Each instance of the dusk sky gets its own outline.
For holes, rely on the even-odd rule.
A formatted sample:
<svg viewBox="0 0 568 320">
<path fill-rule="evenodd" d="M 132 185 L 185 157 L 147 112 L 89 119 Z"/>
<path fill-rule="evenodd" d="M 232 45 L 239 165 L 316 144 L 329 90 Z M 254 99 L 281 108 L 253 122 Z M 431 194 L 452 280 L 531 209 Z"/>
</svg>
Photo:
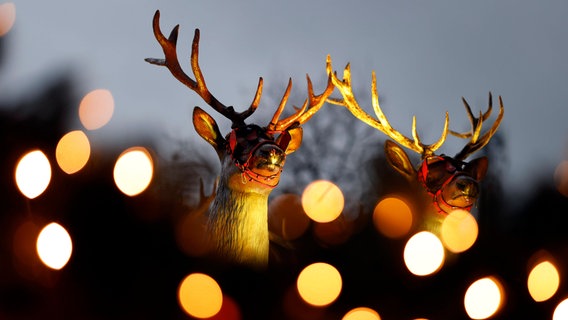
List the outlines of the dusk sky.
<svg viewBox="0 0 568 320">
<path fill-rule="evenodd" d="M 502 177 L 511 194 L 527 188 L 526 183 L 544 174 L 552 175 L 557 164 L 568 157 L 568 89 L 568 2 L 559 0 L 529 1 L 523 0 L 437 1 L 338 1 L 334 0 L 292 1 L 85 1 L 57 0 L 53 1 L 15 1 L 16 17 L 14 26 L 5 38 L 4 57 L 0 80 L 0 98 L 5 101 L 24 98 L 28 92 L 50 80 L 50 75 L 66 70 L 76 77 L 79 96 L 98 88 L 110 89 L 116 102 L 113 119 L 95 135 L 95 143 L 107 143 L 141 134 L 159 137 L 165 134 L 203 143 L 193 129 L 190 115 L 194 105 L 208 108 L 197 95 L 176 81 L 166 69 L 147 64 L 144 57 L 162 58 L 163 54 L 152 33 L 151 23 L 155 10 L 160 9 L 162 31 L 167 34 L 177 24 L 181 24 L 178 45 L 181 63 L 189 73 L 189 51 L 195 27 L 201 29 L 200 62 L 210 90 L 224 103 L 242 109 L 250 105 L 260 75 L 264 78 L 265 95 L 259 107 L 267 112 L 253 115 L 252 120 L 268 121 L 268 114 L 276 107 L 271 92 L 281 96 L 289 77 L 293 79 L 295 96 L 302 97 L 306 89 L 305 74 L 309 74 L 316 84 L 323 84 L 326 54 L 332 55 L 334 70 L 341 71 L 348 61 L 352 64 L 353 86 L 369 96 L 359 96 L 360 101 L 369 101 L 372 69 L 376 71 L 382 107 L 394 128 L 410 136 L 412 115 L 416 115 L 419 133 L 425 143 L 433 142 L 441 132 L 445 110 L 450 113 L 450 128 L 464 132 L 470 127 L 460 98 L 464 96 L 476 113 L 486 109 L 488 92 L 502 96 L 505 106 L 505 115 L 500 130 L 505 141 Z M 452 155 L 461 149 L 463 141 L 451 138 L 440 151 Z M 301 105 L 302 101 L 297 100 L 289 104 Z M 326 117 L 324 110 L 315 116 Z M 229 122 L 220 120 L 226 129 Z M 496 111 L 487 126 L 493 123 Z"/>
</svg>

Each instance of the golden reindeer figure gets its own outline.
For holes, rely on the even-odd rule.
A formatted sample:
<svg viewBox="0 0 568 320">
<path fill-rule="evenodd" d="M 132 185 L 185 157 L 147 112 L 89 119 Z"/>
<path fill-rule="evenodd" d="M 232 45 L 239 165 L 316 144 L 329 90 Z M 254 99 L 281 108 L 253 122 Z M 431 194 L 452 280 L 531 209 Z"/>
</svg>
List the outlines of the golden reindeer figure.
<svg viewBox="0 0 568 320">
<path fill-rule="evenodd" d="M 215 149 L 221 163 L 221 170 L 215 197 L 207 213 L 207 227 L 217 256 L 226 261 L 257 267 L 267 266 L 269 255 L 269 236 L 267 220 L 267 210 L 268 196 L 278 183 L 287 155 L 293 152 L 301 145 L 302 137 L 301 125 L 307 121 L 319 110 L 334 89 L 330 77 L 323 93 L 319 95 L 314 94 L 311 80 L 307 75 L 308 97 L 301 108 L 297 108 L 295 113 L 284 119 L 279 119 L 284 109 L 291 90 L 292 82 L 290 78 L 282 99 L 271 121 L 264 127 L 254 124 L 246 124 L 245 120 L 254 113 L 259 104 L 264 81 L 260 78 L 254 99 L 249 107 L 242 112 L 236 112 L 233 107 L 224 105 L 209 92 L 198 62 L 200 31 L 196 28 L 193 40 L 190 61 L 195 80 L 191 78 L 182 69 L 178 60 L 176 47 L 179 25 L 175 26 L 167 39 L 161 31 L 159 24 L 160 12 L 156 11 L 153 20 L 153 32 L 163 51 L 166 59 L 145 59 L 149 63 L 167 67 L 174 77 L 196 93 L 211 107 L 232 122 L 232 130 L 223 138 L 215 120 L 201 108 L 195 107 L 193 111 L 193 123 L 197 133 Z"/>
<path fill-rule="evenodd" d="M 390 138 L 401 146 L 388 139 L 385 144 L 385 152 L 389 164 L 411 182 L 418 182 L 426 193 L 430 196 L 434 211 L 444 216 L 455 209 L 464 209 L 470 211 L 479 196 L 479 181 L 483 179 L 487 171 L 488 161 L 486 157 L 477 158 L 469 162 L 465 162 L 466 157 L 483 148 L 490 140 L 497 130 L 503 117 L 504 109 L 501 97 L 499 97 L 500 110 L 498 116 L 490 129 L 481 135 L 482 124 L 490 117 L 492 110 L 492 97 L 490 92 L 488 108 L 485 113 L 480 113 L 478 118 L 474 116 L 468 103 L 462 98 L 466 110 L 472 126 L 470 132 L 460 133 L 449 130 L 449 117 L 447 111 L 441 137 L 435 142 L 431 144 L 422 143 L 417 133 L 415 116 L 412 125 L 412 139 L 393 129 L 380 107 L 376 82 L 376 74 L 372 72 L 372 106 L 377 118 L 370 116 L 359 105 L 352 91 L 350 65 L 346 66 L 343 73 L 343 79 L 339 79 L 336 73 L 332 71 L 331 61 L 328 56 L 327 63 L 327 71 L 330 76 L 335 87 L 340 91 L 342 98 L 329 98 L 328 102 L 346 107 L 359 120 L 384 133 Z M 465 147 L 453 157 L 433 154 L 436 150 L 442 146 L 448 134 L 469 140 Z M 420 154 L 422 161 L 416 170 L 407 154 L 400 146 Z"/>
</svg>

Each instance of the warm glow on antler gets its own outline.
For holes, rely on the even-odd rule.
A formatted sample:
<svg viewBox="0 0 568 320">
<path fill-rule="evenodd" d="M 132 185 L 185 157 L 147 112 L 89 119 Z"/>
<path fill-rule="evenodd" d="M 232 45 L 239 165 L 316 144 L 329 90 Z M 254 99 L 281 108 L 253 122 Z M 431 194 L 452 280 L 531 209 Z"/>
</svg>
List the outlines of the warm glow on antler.
<svg viewBox="0 0 568 320">
<path fill-rule="evenodd" d="M 393 128 L 380 108 L 376 80 L 375 72 L 372 73 L 372 104 L 377 120 L 365 112 L 359 105 L 352 91 L 350 66 L 349 64 L 345 67 L 342 80 L 337 77 L 337 73 L 332 71 L 331 59 L 328 55 L 327 60 L 327 71 L 330 76 L 334 86 L 341 92 L 342 99 L 329 98 L 328 102 L 338 105 L 344 106 L 358 119 L 382 132 L 403 146 L 420 154 L 423 158 L 433 154 L 445 141 L 449 130 L 449 117 L 446 111 L 444 126 L 441 137 L 434 143 L 427 145 L 421 142 L 416 129 L 416 118 L 413 116 L 412 131 L 412 135 L 413 139 L 408 138 Z"/>
<path fill-rule="evenodd" d="M 160 13 L 157 9 L 153 19 L 153 28 L 155 37 L 161 46 L 165 55 L 165 59 L 160 59 L 148 58 L 144 60 L 150 63 L 167 67 L 175 78 L 202 97 L 203 100 L 217 111 L 233 122 L 233 127 L 244 125 L 244 120 L 255 112 L 259 104 L 263 86 L 263 80 L 260 78 L 254 98 L 249 108 L 242 112 L 235 112 L 232 106 L 226 106 L 214 97 L 209 91 L 206 84 L 198 62 L 200 33 L 199 29 L 195 29 L 195 32 L 192 44 L 192 49 L 190 61 L 191 67 L 196 80 L 192 79 L 184 72 L 179 63 L 176 50 L 179 27 L 177 24 L 173 29 L 167 39 L 161 31 L 159 25 Z"/>
<path fill-rule="evenodd" d="M 334 87 L 330 76 L 328 75 L 327 85 L 324 91 L 319 96 L 314 94 L 312 81 L 308 75 L 306 75 L 308 88 L 308 97 L 301 108 L 296 108 L 296 112 L 285 119 L 279 120 L 280 115 L 283 111 L 291 90 L 292 82 L 290 79 L 286 90 L 279 106 L 268 126 L 268 129 L 278 131 L 291 127 L 293 125 L 300 125 L 306 122 L 321 108 L 333 91 Z"/>
<path fill-rule="evenodd" d="M 460 138 L 470 139 L 470 142 L 454 157 L 459 160 L 463 160 L 473 153 L 479 150 L 485 146 L 496 132 L 502 120 L 504 113 L 504 105 L 501 96 L 499 96 L 499 101 L 500 107 L 498 116 L 490 130 L 488 131 L 480 138 L 480 135 L 483 123 L 485 121 L 490 117 L 492 110 L 492 94 L 489 92 L 489 98 L 488 109 L 484 114 L 480 111 L 478 119 L 474 116 L 469 105 L 466 100 L 462 97 L 462 99 L 472 126 L 471 131 L 462 133 L 451 131 L 449 133 Z"/>
</svg>

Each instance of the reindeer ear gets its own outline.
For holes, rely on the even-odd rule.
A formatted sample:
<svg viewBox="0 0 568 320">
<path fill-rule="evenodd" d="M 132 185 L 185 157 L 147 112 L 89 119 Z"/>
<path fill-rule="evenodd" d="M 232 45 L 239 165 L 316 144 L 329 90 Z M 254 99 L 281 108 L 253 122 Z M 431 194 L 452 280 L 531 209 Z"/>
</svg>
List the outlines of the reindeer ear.
<svg viewBox="0 0 568 320">
<path fill-rule="evenodd" d="M 478 181 L 481 181 L 485 176 L 487 172 L 488 168 L 488 161 L 487 157 L 483 157 L 477 158 L 471 161 L 465 166 L 464 171 L 471 173 L 474 178 Z"/>
<path fill-rule="evenodd" d="M 205 140 L 210 144 L 217 150 L 225 143 L 225 139 L 222 137 L 217 124 L 213 118 L 203 110 L 199 107 L 195 107 L 193 111 L 193 121 L 194 127 L 198 134 Z"/>
<path fill-rule="evenodd" d="M 290 140 L 287 147 L 285 150 L 285 154 L 290 154 L 297 150 L 300 146 L 302 142 L 303 132 L 302 128 L 300 127 L 299 127 L 291 129 L 287 131 L 290 136 Z M 281 135 L 278 139 L 278 140 L 283 136 Z M 279 141 L 275 142 L 279 145 Z"/>
<path fill-rule="evenodd" d="M 416 172 L 408 156 L 402 148 L 391 140 L 386 140 L 385 145 L 385 152 L 388 161 L 391 166 L 408 179 L 411 180 L 415 179 Z"/>
</svg>

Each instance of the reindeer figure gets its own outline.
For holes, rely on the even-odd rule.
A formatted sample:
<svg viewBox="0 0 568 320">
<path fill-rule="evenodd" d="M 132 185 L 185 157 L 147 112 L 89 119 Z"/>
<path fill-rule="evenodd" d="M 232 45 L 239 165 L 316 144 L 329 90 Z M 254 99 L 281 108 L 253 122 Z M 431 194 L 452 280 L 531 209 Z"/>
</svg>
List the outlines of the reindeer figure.
<svg viewBox="0 0 568 320">
<path fill-rule="evenodd" d="M 296 112 L 285 119 L 279 120 L 290 94 L 292 83 L 290 79 L 282 99 L 272 119 L 266 127 L 245 123 L 245 119 L 254 113 L 259 104 L 264 80 L 260 78 L 254 98 L 249 108 L 242 112 L 236 112 L 232 106 L 226 106 L 216 99 L 209 91 L 198 63 L 200 29 L 195 29 L 190 61 L 195 80 L 191 79 L 182 69 L 178 61 L 176 47 L 179 25 L 175 26 L 167 39 L 161 31 L 159 24 L 160 12 L 156 11 L 153 20 L 153 32 L 163 51 L 166 59 L 145 59 L 149 63 L 167 67 L 176 79 L 198 94 L 207 104 L 232 122 L 232 131 L 223 138 L 215 120 L 201 108 L 195 107 L 193 111 L 193 123 L 197 133 L 215 149 L 221 162 L 221 170 L 215 197 L 207 213 L 207 227 L 217 256 L 227 261 L 257 267 L 263 267 L 268 263 L 269 251 L 269 237 L 267 221 L 267 210 L 268 196 L 278 183 L 287 155 L 293 152 L 301 145 L 302 137 L 301 125 L 307 121 L 319 110 L 333 90 L 333 85 L 329 77 L 324 93 L 314 96 L 312 82 L 307 75 L 308 96 L 302 108 L 296 108 Z"/>
<path fill-rule="evenodd" d="M 343 80 L 339 79 L 336 73 L 332 71 L 331 61 L 328 56 L 327 71 L 331 77 L 334 85 L 341 93 L 342 99 L 329 98 L 329 102 L 338 105 L 344 106 L 356 117 L 363 122 L 384 133 L 402 146 L 421 155 L 421 163 L 416 170 L 405 151 L 399 145 L 388 139 L 385 144 L 385 152 L 389 164 L 411 182 L 417 182 L 431 199 L 434 211 L 439 218 L 444 217 L 450 212 L 456 209 L 462 209 L 470 211 L 479 196 L 479 181 L 483 179 L 487 171 L 488 161 L 486 157 L 481 157 L 465 163 L 466 158 L 486 145 L 497 130 L 502 120 L 504 109 L 502 100 L 499 96 L 500 112 L 491 129 L 481 135 L 482 124 L 490 117 L 492 110 L 492 97 L 489 93 L 489 104 L 486 112 L 475 118 L 466 99 L 462 99 L 472 126 L 471 132 L 459 133 L 449 129 L 449 117 L 446 111 L 444 127 L 440 138 L 435 142 L 428 145 L 421 142 L 416 129 L 416 117 L 413 118 L 412 129 L 412 140 L 392 128 L 379 106 L 375 72 L 372 73 L 372 105 L 377 119 L 370 116 L 361 108 L 356 100 L 352 90 L 350 68 L 349 63 L 344 70 Z M 433 154 L 444 143 L 448 133 L 461 138 L 469 139 L 467 145 L 453 157 Z"/>
</svg>

